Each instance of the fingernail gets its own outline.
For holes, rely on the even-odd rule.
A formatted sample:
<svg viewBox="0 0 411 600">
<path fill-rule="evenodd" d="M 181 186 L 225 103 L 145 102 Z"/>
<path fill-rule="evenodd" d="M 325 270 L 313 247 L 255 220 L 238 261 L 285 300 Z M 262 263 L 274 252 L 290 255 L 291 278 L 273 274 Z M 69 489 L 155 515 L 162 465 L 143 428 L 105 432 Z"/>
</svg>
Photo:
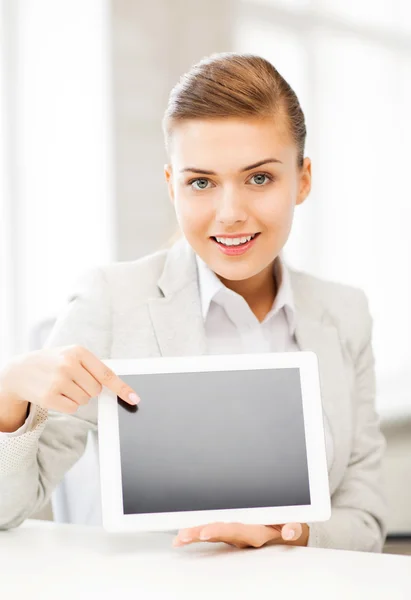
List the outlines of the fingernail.
<svg viewBox="0 0 411 600">
<path fill-rule="evenodd" d="M 138 404 L 138 403 L 140 400 L 140 398 L 134 393 L 130 393 L 129 396 L 129 400 L 134 404 Z"/>
<path fill-rule="evenodd" d="M 284 539 L 291 540 L 295 537 L 295 531 L 293 530 L 289 530 L 286 535 Z"/>
<path fill-rule="evenodd" d="M 192 538 L 187 536 L 184 536 L 180 538 L 183 543 L 188 543 L 192 541 Z"/>
</svg>

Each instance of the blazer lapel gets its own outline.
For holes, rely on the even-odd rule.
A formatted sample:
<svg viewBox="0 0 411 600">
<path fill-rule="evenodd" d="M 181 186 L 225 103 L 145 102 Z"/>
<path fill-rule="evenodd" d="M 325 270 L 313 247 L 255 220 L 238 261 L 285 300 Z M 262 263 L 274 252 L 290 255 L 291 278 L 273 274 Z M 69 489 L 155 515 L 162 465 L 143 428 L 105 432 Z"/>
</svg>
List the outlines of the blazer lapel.
<svg viewBox="0 0 411 600">
<path fill-rule="evenodd" d="M 149 310 L 153 326 L 162 356 L 202 355 L 206 353 L 206 339 L 197 278 L 197 268 L 194 253 L 186 241 L 182 240 L 173 246 L 168 253 L 163 272 L 158 282 L 159 287 L 164 297 L 152 299 L 149 303 Z"/>
<path fill-rule="evenodd" d="M 338 331 L 327 313 L 317 305 L 311 307 L 307 294 L 307 289 L 300 289 L 296 276 L 291 273 L 293 286 L 296 310 L 296 339 L 300 350 L 311 350 L 316 354 L 319 362 L 320 381 L 323 409 L 327 418 L 331 433 L 334 449 L 334 458 L 329 475 L 330 490 L 332 494 L 338 485 L 345 466 L 349 458 L 349 437 L 351 431 L 350 386 L 342 352 L 342 342 L 339 337 Z"/>
</svg>

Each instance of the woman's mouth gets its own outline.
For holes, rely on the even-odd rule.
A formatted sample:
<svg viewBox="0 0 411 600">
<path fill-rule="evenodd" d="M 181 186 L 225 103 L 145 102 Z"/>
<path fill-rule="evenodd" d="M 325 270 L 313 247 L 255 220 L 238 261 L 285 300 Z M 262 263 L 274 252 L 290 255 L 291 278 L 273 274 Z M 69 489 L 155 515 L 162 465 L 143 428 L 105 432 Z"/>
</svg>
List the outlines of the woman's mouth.
<svg viewBox="0 0 411 600">
<path fill-rule="evenodd" d="M 254 244 L 260 233 L 244 235 L 239 235 L 236 237 L 212 236 L 211 239 L 225 255 L 236 256 L 241 255 L 248 251 Z"/>
</svg>

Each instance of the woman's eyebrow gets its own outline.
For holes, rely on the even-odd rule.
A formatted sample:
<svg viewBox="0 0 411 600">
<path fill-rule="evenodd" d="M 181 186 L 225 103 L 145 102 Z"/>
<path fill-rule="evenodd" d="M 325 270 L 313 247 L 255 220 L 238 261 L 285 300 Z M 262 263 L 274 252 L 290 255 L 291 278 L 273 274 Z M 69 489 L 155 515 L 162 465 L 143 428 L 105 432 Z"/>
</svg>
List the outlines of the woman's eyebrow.
<svg viewBox="0 0 411 600">
<path fill-rule="evenodd" d="M 269 163 L 278 163 L 282 164 L 280 160 L 275 158 L 269 158 L 257 162 L 253 164 L 242 169 L 241 168 L 241 172 L 247 171 L 263 165 Z"/>
<path fill-rule="evenodd" d="M 281 161 L 275 158 L 267 158 L 269 159 L 264 159 L 241 169 L 240 172 L 244 172 L 263 165 L 269 163 L 278 163 L 282 164 Z M 194 167 L 187 167 L 179 171 L 181 173 L 189 171 L 206 175 L 217 175 L 217 173 L 213 171 L 209 170 L 202 169 Z"/>
</svg>

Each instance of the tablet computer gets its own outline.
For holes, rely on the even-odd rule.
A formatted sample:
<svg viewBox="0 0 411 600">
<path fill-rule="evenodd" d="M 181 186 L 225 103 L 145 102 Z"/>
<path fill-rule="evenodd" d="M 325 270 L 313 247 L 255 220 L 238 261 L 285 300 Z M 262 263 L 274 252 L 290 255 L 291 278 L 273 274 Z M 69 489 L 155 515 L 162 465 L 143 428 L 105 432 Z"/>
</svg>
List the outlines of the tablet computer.
<svg viewBox="0 0 411 600">
<path fill-rule="evenodd" d="M 191 527 L 218 521 L 257 524 L 326 521 L 331 513 L 317 356 L 311 352 L 164 357 L 129 360 L 108 360 L 104 362 L 138 393 L 142 400 L 137 407 L 128 406 L 105 387 L 99 397 L 98 408 L 99 453 L 103 527 L 109 531 L 165 531 Z"/>
</svg>

